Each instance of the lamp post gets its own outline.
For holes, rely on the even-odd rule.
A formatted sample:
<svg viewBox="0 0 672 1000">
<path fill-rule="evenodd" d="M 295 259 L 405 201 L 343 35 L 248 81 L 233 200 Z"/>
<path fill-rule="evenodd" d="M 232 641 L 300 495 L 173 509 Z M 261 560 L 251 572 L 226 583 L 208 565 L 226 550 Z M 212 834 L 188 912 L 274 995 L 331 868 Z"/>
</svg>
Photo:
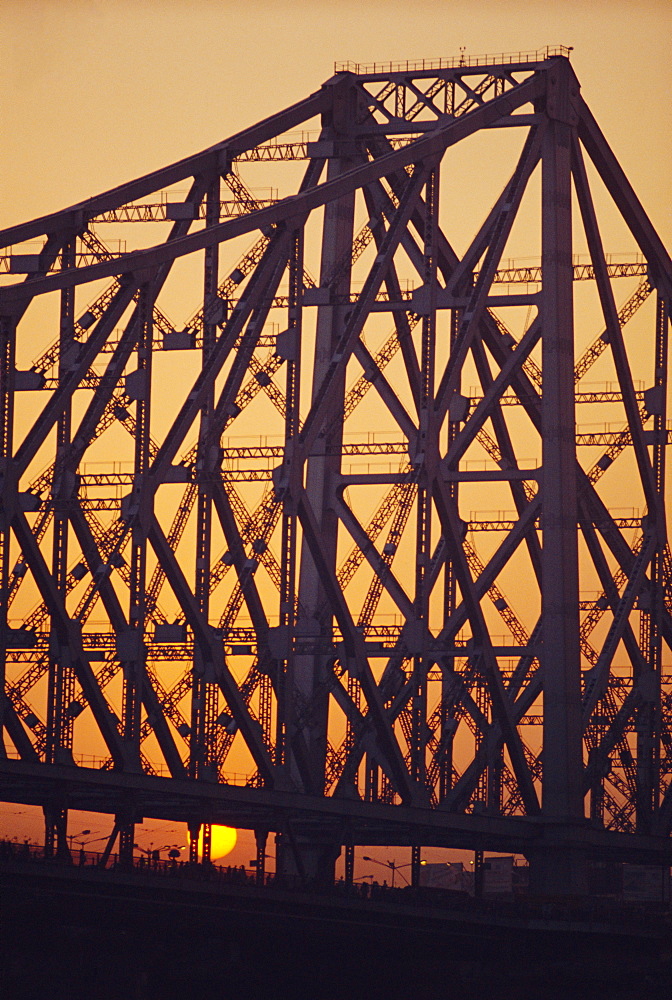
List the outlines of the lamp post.
<svg viewBox="0 0 672 1000">
<path fill-rule="evenodd" d="M 70 851 L 72 851 L 73 843 L 76 839 L 85 836 L 89 835 L 93 832 L 89 829 L 85 829 L 77 833 L 68 835 L 69 847 Z"/>
<path fill-rule="evenodd" d="M 148 848 L 143 847 L 135 842 L 132 846 L 146 857 L 148 864 L 160 861 L 160 852 L 168 849 L 170 858 L 175 859 L 176 855 L 174 853 L 176 850 L 178 857 L 181 849 L 175 844 L 165 844 L 155 848 L 152 842 Z"/>
<path fill-rule="evenodd" d="M 73 842 L 79 849 L 79 862 L 80 866 L 85 864 L 85 857 L 84 850 L 90 843 L 97 843 L 103 840 L 107 840 L 106 836 L 99 837 L 91 836 L 86 840 L 80 839 L 89 835 L 98 833 L 98 831 L 91 831 L 87 829 L 75 834 L 68 835 L 70 853 L 72 852 Z"/>
<path fill-rule="evenodd" d="M 397 865 L 395 861 L 379 861 L 367 856 L 363 856 L 363 860 L 391 869 L 392 876 L 391 886 L 395 887 L 395 874 L 402 869 L 411 867 L 411 864 L 407 864 Z M 404 875 L 402 876 L 408 886 L 408 881 Z"/>
</svg>

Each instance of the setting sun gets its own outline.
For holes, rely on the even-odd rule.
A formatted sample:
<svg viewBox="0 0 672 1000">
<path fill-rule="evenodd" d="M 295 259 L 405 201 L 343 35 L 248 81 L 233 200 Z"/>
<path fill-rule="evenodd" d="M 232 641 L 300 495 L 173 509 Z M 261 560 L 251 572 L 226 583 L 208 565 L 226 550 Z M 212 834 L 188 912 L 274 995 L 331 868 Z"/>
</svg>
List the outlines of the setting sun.
<svg viewBox="0 0 672 1000">
<path fill-rule="evenodd" d="M 237 839 L 237 829 L 226 826 L 213 825 L 211 829 L 211 860 L 216 861 L 225 857 L 233 850 L 236 845 Z M 198 855 L 201 859 L 203 855 L 203 827 L 201 827 L 198 842 Z"/>
</svg>

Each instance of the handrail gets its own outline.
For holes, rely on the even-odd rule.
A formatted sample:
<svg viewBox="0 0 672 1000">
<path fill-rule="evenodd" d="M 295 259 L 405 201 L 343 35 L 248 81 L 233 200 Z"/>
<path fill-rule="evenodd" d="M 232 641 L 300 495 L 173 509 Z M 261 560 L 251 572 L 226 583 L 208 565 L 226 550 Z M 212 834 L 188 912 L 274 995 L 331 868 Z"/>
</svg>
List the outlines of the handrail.
<svg viewBox="0 0 672 1000">
<path fill-rule="evenodd" d="M 415 72 L 457 68 L 519 63 L 535 63 L 559 56 L 569 58 L 573 47 L 562 46 L 547 46 L 543 49 L 531 52 L 520 52 L 467 56 L 463 53 L 458 57 L 410 61 L 386 62 L 365 64 L 348 61 L 334 63 L 334 73 L 351 72 L 357 75 L 364 75 L 403 72 Z"/>
</svg>

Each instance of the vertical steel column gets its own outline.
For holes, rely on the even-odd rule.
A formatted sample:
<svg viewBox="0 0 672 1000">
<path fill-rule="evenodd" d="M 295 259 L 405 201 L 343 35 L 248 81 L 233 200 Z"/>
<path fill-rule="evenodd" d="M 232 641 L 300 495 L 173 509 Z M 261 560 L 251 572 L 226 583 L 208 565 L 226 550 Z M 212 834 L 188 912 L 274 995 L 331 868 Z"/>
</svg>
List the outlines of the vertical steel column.
<svg viewBox="0 0 672 1000">
<path fill-rule="evenodd" d="M 136 769 L 141 770 L 140 751 L 140 734 L 143 676 L 145 669 L 146 647 L 144 641 L 146 621 L 146 575 L 148 518 L 146 511 L 138 507 L 134 514 L 131 536 L 129 611 L 129 627 L 127 635 L 122 638 L 123 647 L 120 651 L 123 673 L 122 727 L 128 756 Z M 140 494 L 149 468 L 150 454 L 151 379 L 152 365 L 153 319 L 153 289 L 151 281 L 140 285 L 137 306 L 137 369 L 134 375 L 132 394 L 136 404 L 135 450 L 134 462 L 134 492 Z M 125 817 L 120 827 L 119 840 L 119 855 L 122 863 L 132 863 L 133 854 L 135 817 Z"/>
<path fill-rule="evenodd" d="M 355 192 L 351 192 L 325 204 L 321 249 L 320 284 L 326 301 L 319 305 L 316 326 L 311 401 L 319 394 L 344 327 L 350 288 Z M 323 795 L 325 787 L 329 698 L 327 654 L 316 652 L 310 655 L 296 656 L 294 660 L 294 683 L 291 695 L 302 706 L 311 705 L 311 711 L 302 715 L 301 722 L 291 726 L 290 743 L 296 738 L 302 745 L 303 764 L 294 768 L 295 777 L 300 775 L 305 793 Z M 324 559 L 332 571 L 336 572 L 338 521 L 332 502 L 334 479 L 340 474 L 344 416 L 345 372 L 343 367 L 334 401 L 315 442 L 315 455 L 308 460 L 306 472 L 306 493 L 321 536 Z M 301 547 L 298 593 L 299 612 L 295 633 L 315 637 L 314 641 L 331 643 L 333 632 L 333 613 L 305 538 Z M 351 142 L 349 131 L 353 121 L 353 94 L 349 84 L 338 83 L 332 90 L 333 106 L 323 117 L 323 124 L 336 144 L 335 154 L 328 161 L 327 181 L 335 180 L 356 164 L 345 145 Z M 309 877 L 332 879 L 340 845 L 319 843 L 297 836 L 295 848 L 297 866 Z M 342 268 L 343 259 L 349 264 Z"/>
<path fill-rule="evenodd" d="M 453 695 L 453 683 L 450 675 L 454 670 L 455 657 L 451 657 L 445 661 L 445 668 L 442 672 L 441 691 L 440 731 L 443 750 L 439 768 L 439 801 L 443 801 L 452 787 L 453 775 L 453 738 L 456 724 L 452 714 L 447 707 Z M 445 627 L 456 608 L 457 583 L 452 559 L 446 558 L 444 573 L 444 592 L 443 623 Z M 462 310 L 452 309 L 450 320 L 450 351 L 452 352 L 462 320 Z M 447 434 L 446 453 L 448 453 L 459 432 L 459 422 L 451 419 L 449 412 L 447 424 Z M 450 480 L 447 487 L 450 499 L 457 505 L 458 499 L 458 480 Z M 460 384 L 456 390 L 460 392 Z"/>
<path fill-rule="evenodd" d="M 422 462 L 417 494 L 415 593 L 414 608 L 416 631 L 416 651 L 413 664 L 414 692 L 411 707 L 412 719 L 411 768 L 412 778 L 422 786 L 426 779 L 427 711 L 427 679 L 428 667 L 425 634 L 428 627 L 429 599 L 427 577 L 431 556 L 432 480 L 438 454 L 437 430 L 434 418 L 436 310 L 437 239 L 439 192 L 439 168 L 437 165 L 429 175 L 425 189 L 424 247 L 424 267 L 423 282 L 428 294 L 428 307 L 422 318 L 420 364 L 421 390 L 418 423 L 419 430 L 417 448 L 418 462 Z M 412 845 L 411 880 L 413 885 L 419 884 L 420 862 L 420 845 Z"/>
<path fill-rule="evenodd" d="M 644 701 L 637 713 L 635 728 L 637 740 L 636 830 L 641 833 L 652 833 L 660 797 L 660 764 L 662 645 L 661 628 L 664 609 L 664 558 L 666 542 L 665 517 L 665 467 L 668 342 L 669 318 L 667 301 L 659 295 L 657 300 L 656 317 L 654 392 L 650 406 L 653 413 L 653 467 L 658 510 L 649 513 L 655 517 L 658 531 L 658 543 L 651 562 L 649 606 L 641 612 L 641 647 L 649 669 L 649 678 L 638 678 Z"/>
<path fill-rule="evenodd" d="M 406 83 L 396 84 L 395 91 L 395 116 L 400 119 L 404 119 L 406 112 Z"/>
<path fill-rule="evenodd" d="M 198 863 L 198 850 L 201 827 L 200 821 L 188 822 L 189 846 L 189 862 L 193 864 Z"/>
<path fill-rule="evenodd" d="M 273 713 L 272 692 L 272 683 L 269 674 L 262 674 L 259 680 L 258 687 L 258 719 L 263 731 L 267 736 L 270 742 Z"/>
<path fill-rule="evenodd" d="M 489 720 L 489 702 L 486 681 L 478 670 L 480 658 L 476 657 L 476 671 L 475 682 L 476 694 L 475 699 L 477 706 L 487 723 Z M 479 774 L 477 783 L 473 798 L 474 805 L 484 806 L 488 805 L 488 769 L 483 769 Z M 484 735 L 481 729 L 477 728 L 475 735 L 475 751 L 477 756 L 484 740 Z"/>
<path fill-rule="evenodd" d="M 592 824 L 604 825 L 605 791 L 603 774 L 599 774 L 593 781 L 591 785 L 589 801 L 589 815 Z M 596 714 L 605 717 L 610 718 L 609 703 L 606 698 L 600 698 L 596 707 Z M 593 737 L 589 740 L 587 736 L 586 741 L 589 752 L 598 744 L 598 737 Z M 644 626 L 645 617 L 643 614 L 639 625 Z M 645 644 L 642 640 L 641 647 L 645 649 Z M 648 626 L 648 616 L 645 622 Z"/>
<path fill-rule="evenodd" d="M 60 648 L 56 632 L 52 629 L 49 654 L 46 761 L 50 763 L 63 763 L 71 759 L 74 719 L 68 712 L 74 697 L 74 673 L 66 650 Z M 68 503 L 74 487 L 74 469 L 70 469 L 67 462 L 71 432 L 71 400 L 67 401 L 57 423 L 55 460 L 51 493 L 54 507 L 52 556 L 52 572 L 56 587 L 65 605 L 67 590 L 68 527 Z M 74 287 L 61 290 L 60 313 L 58 378 L 60 383 L 68 374 L 75 342 L 74 333 Z M 69 854 L 67 839 L 67 809 L 55 805 L 45 807 L 45 856 Z M 64 270 L 75 266 L 76 239 L 72 239 L 62 249 L 60 267 Z"/>
<path fill-rule="evenodd" d="M 452 115 L 454 114 L 455 106 L 455 81 L 451 79 L 450 81 L 446 81 L 444 92 L 444 113 Z"/>
<path fill-rule="evenodd" d="M 201 409 L 197 458 L 198 493 L 196 507 L 196 535 L 195 596 L 199 611 L 207 624 L 209 611 L 212 517 L 212 506 L 208 478 L 215 474 L 220 462 L 210 453 L 218 448 L 218 443 L 211 440 L 210 423 L 214 402 L 214 385 L 209 391 Z M 216 743 L 215 732 L 218 703 L 218 690 L 214 678 L 206 676 L 206 667 L 199 649 L 195 645 L 192 684 L 192 698 L 190 776 L 196 778 L 209 774 L 213 779 L 216 773 L 217 762 L 214 755 Z M 218 283 L 219 245 L 214 244 L 205 249 L 204 276 L 202 355 L 202 368 L 206 369 L 215 344 L 219 306 Z M 211 182 L 206 193 L 206 227 L 212 227 L 220 221 L 220 178 L 218 174 Z M 210 861 L 211 847 L 211 824 L 205 823 L 203 830 L 202 857 L 205 862 Z M 197 861 L 198 834 L 190 840 L 190 861 Z"/>
<path fill-rule="evenodd" d="M 474 896 L 477 898 L 482 898 L 484 891 L 484 878 L 485 868 L 484 853 L 481 849 L 474 852 Z"/>
<path fill-rule="evenodd" d="M 374 759 L 368 752 L 365 756 L 365 801 L 370 802 L 375 802 L 379 800 L 379 793 L 380 775 L 379 768 Z"/>
<path fill-rule="evenodd" d="M 502 747 L 496 748 L 490 751 L 489 755 L 486 784 L 486 801 L 489 813 L 497 815 L 501 815 L 502 805 L 504 757 Z"/>
<path fill-rule="evenodd" d="M 358 712 L 361 708 L 361 687 L 356 677 L 349 675 L 347 679 L 347 688 L 348 694 Z M 343 745 L 343 755 L 345 760 L 355 746 L 356 740 L 356 733 L 354 728 L 350 719 L 348 719 L 346 725 L 346 733 Z M 353 776 L 353 782 L 355 789 L 358 789 L 358 774 L 357 770 Z"/>
<path fill-rule="evenodd" d="M 549 826 L 575 826 L 583 817 L 582 762 L 576 462 L 574 394 L 573 276 L 572 259 L 570 86 L 575 82 L 568 62 L 559 59 L 549 71 L 546 109 L 549 118 L 542 149 L 542 359 L 543 381 L 542 408 L 542 596 L 543 642 L 542 662 L 544 693 L 542 812 Z M 549 851 L 541 863 L 535 861 L 533 877 L 546 891 L 571 892 L 582 889 L 581 863 L 565 853 Z"/>
<path fill-rule="evenodd" d="M 296 618 L 297 506 L 292 483 L 295 477 L 294 448 L 300 425 L 299 419 L 302 324 L 301 298 L 303 275 L 303 229 L 294 234 L 289 262 L 288 327 L 277 347 L 285 361 L 285 427 L 284 446 L 290 486 L 284 495 L 281 528 L 281 574 L 279 622 L 283 637 L 276 687 L 277 711 L 275 745 L 275 764 L 280 767 L 287 763 L 287 734 L 292 725 L 291 715 L 293 706 L 294 666 L 293 640 Z"/>
<path fill-rule="evenodd" d="M 9 592 L 10 552 L 10 511 L 12 483 L 11 469 L 13 444 L 14 400 L 14 369 L 16 322 L 14 316 L 0 316 L 0 463 L 2 511 L 0 518 L 0 682 L 4 693 L 6 672 L 7 640 L 6 635 Z M 5 755 L 3 719 L 3 698 L 0 702 L 0 751 Z"/>
<path fill-rule="evenodd" d="M 269 831 L 263 828 L 255 830 L 256 858 L 256 883 L 259 885 L 264 885 L 265 877 L 266 845 Z"/>
<path fill-rule="evenodd" d="M 295 488 L 300 480 L 300 470 L 296 465 L 294 453 L 300 426 L 300 388 L 302 333 L 302 307 L 304 234 L 301 228 L 294 233 L 289 260 L 288 327 L 278 338 L 276 351 L 285 362 L 285 418 L 284 451 L 288 477 L 287 488 L 279 494 L 283 503 L 281 524 L 280 555 L 279 629 L 281 638 L 277 652 L 276 701 L 275 765 L 280 768 L 291 768 L 293 763 L 289 745 L 294 726 L 295 709 L 294 640 L 297 616 L 297 539 L 298 517 Z M 292 868 L 292 861 L 287 836 L 276 834 L 276 872 L 284 874 Z"/>
<path fill-rule="evenodd" d="M 345 846 L 344 859 L 344 879 L 347 884 L 352 884 L 354 880 L 355 845 L 349 844 Z"/>
<path fill-rule="evenodd" d="M 345 726 L 345 738 L 343 742 L 342 751 L 343 759 L 345 762 L 357 742 L 357 733 L 350 719 L 348 719 Z M 359 713 L 361 711 L 362 703 L 362 688 L 357 678 L 350 674 L 348 677 L 348 696 Z M 359 767 L 352 773 L 352 782 L 353 788 L 358 795 L 359 793 Z M 347 866 L 349 856 L 347 852 L 350 848 L 346 847 L 346 864 Z M 354 864 L 354 855 L 352 864 Z"/>
<path fill-rule="evenodd" d="M 338 279 L 327 292 L 327 282 L 342 260 L 350 256 L 353 237 L 354 192 L 326 204 L 322 237 L 321 282 L 331 301 L 318 307 L 313 375 L 312 400 L 319 393 L 343 328 L 344 315 L 351 307 L 338 303 L 348 299 L 350 289 L 350 267 L 343 268 Z M 306 489 L 321 535 L 325 560 L 335 572 L 338 524 L 331 502 L 332 478 L 340 473 L 343 430 L 343 406 L 345 375 L 343 370 L 336 402 L 326 418 L 315 446 L 316 455 L 307 462 Z M 294 676 L 299 702 L 313 704 L 310 718 L 304 720 L 301 735 L 306 747 L 308 772 L 306 792 L 322 795 L 325 776 L 328 703 L 325 657 L 319 654 L 295 656 Z M 303 542 L 301 553 L 298 595 L 302 612 L 297 623 L 297 632 L 331 639 L 333 616 L 307 544 Z M 334 180 L 354 165 L 349 157 L 335 156 L 329 160 L 327 180 Z"/>
</svg>

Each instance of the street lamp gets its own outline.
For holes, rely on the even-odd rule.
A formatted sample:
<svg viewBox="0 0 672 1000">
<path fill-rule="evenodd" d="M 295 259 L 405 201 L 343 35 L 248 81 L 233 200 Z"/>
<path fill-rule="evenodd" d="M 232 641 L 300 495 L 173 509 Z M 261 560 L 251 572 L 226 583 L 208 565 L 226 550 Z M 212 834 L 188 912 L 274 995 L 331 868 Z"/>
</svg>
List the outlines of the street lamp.
<svg viewBox="0 0 672 1000">
<path fill-rule="evenodd" d="M 179 857 L 182 849 L 175 844 L 166 844 L 156 848 L 151 842 L 149 848 L 142 847 L 142 846 L 134 842 L 133 847 L 146 857 L 148 861 L 156 861 L 160 860 L 160 852 L 168 849 L 170 858 L 174 860 L 175 858 Z"/>
<path fill-rule="evenodd" d="M 73 842 L 78 838 L 89 835 L 93 832 L 89 829 L 85 829 L 80 832 L 68 835 L 69 849 L 72 850 Z"/>
<path fill-rule="evenodd" d="M 395 873 L 405 868 L 412 867 L 412 864 L 407 864 L 397 865 L 395 861 L 381 861 L 364 855 L 362 860 L 377 864 L 390 869 L 392 873 L 392 879 L 391 886 L 394 887 L 395 883 Z M 407 885 L 409 884 L 407 878 L 402 873 L 402 876 Z"/>
</svg>

